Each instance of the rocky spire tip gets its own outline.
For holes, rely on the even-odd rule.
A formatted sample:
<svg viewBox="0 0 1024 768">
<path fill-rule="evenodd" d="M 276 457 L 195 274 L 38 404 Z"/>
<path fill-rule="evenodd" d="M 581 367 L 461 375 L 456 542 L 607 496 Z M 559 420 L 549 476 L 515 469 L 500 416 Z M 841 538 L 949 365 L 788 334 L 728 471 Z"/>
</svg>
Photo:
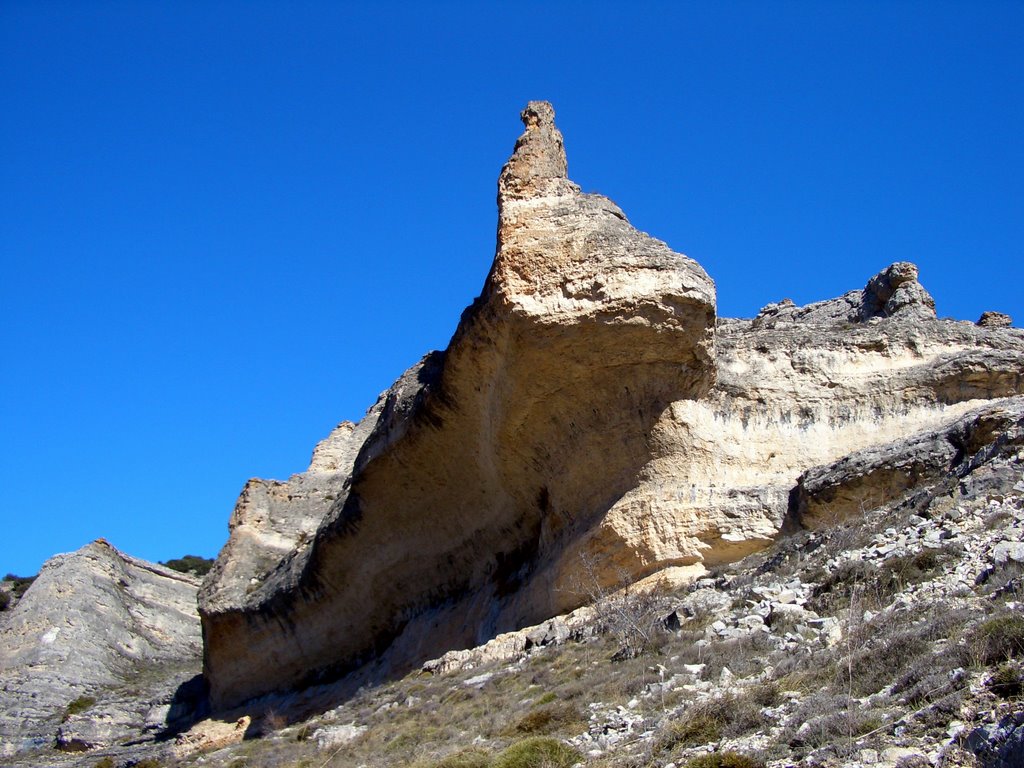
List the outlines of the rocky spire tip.
<svg viewBox="0 0 1024 768">
<path fill-rule="evenodd" d="M 555 114 L 553 106 L 548 101 L 530 101 L 522 111 L 520 117 L 527 129 L 549 126 L 554 129 L 554 120 Z"/>
<path fill-rule="evenodd" d="M 499 201 L 505 199 L 523 199 L 547 195 L 569 193 L 579 189 L 567 179 L 567 164 L 563 138 L 554 121 L 555 111 L 551 104 L 545 101 L 530 101 L 522 111 L 520 116 L 527 129 L 518 139 L 512 156 L 503 169 L 499 179 Z"/>
</svg>

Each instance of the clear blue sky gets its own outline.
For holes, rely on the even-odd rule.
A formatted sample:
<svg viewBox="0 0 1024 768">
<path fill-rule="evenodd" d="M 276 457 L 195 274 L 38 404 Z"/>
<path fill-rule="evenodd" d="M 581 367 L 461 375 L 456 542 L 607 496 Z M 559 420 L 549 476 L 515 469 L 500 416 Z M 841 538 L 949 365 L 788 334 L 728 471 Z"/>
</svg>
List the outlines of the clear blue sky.
<svg viewBox="0 0 1024 768">
<path fill-rule="evenodd" d="M 1024 44 L 1024 2 L 394 3 L 70 2 L 0 1 L 0 572 L 33 573 L 48 556 L 103 536 L 128 553 L 154 560 L 219 551 L 236 495 L 249 476 L 284 478 L 305 468 L 313 445 L 342 419 L 357 419 L 394 378 L 429 349 L 445 347 L 463 307 L 479 292 L 494 252 L 496 175 L 522 129 L 517 113 L 529 98 L 553 101 L 566 142 L 572 179 L 619 202 L 634 224 L 701 262 L 718 284 L 720 315 L 751 316 L 764 304 L 787 296 L 803 304 L 858 287 L 893 260 L 914 260 L 942 315 L 973 320 L 985 309 L 1003 310 L 1024 321 Z"/>
</svg>

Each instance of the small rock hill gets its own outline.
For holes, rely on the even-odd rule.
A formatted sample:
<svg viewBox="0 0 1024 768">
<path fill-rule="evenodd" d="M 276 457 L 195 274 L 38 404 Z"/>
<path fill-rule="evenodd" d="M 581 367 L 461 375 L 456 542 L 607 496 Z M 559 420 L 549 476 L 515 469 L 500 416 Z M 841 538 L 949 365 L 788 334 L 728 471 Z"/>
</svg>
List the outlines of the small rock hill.
<svg viewBox="0 0 1024 768">
<path fill-rule="evenodd" d="M 600 195 L 584 194 L 568 178 L 564 147 L 550 104 L 532 101 L 521 114 L 526 127 L 498 180 L 498 249 L 480 297 L 466 310 L 447 350 L 429 354 L 399 379 L 358 425 L 342 424 L 316 449 L 310 469 L 285 483 L 255 480 L 246 485 L 231 520 L 229 540 L 199 594 L 205 644 L 204 668 L 215 707 L 226 708 L 265 694 L 329 681 L 370 663 L 383 677 L 578 607 L 589 599 L 581 584 L 592 579 L 601 587 L 662 573 L 683 582 L 770 545 L 783 529 L 817 528 L 905 496 L 1001 439 L 1016 417 L 1014 397 L 1024 392 L 1024 333 L 991 314 L 980 324 L 939 320 L 913 263 L 895 263 L 843 297 L 799 308 L 789 301 L 767 306 L 753 321 L 716 318 L 714 284 L 698 264 L 631 226 L 618 206 Z"/>
<path fill-rule="evenodd" d="M 20 601 L 0 624 L 0 756 L 9 757 L 17 753 L 55 746 L 63 751 L 76 752 L 158 734 L 174 727 L 178 718 L 190 719 L 196 706 L 182 698 L 202 699 L 202 688 L 189 694 L 188 681 L 199 674 L 202 643 L 196 601 L 199 581 L 190 576 L 122 554 L 101 538 L 75 552 L 51 557 Z"/>
</svg>

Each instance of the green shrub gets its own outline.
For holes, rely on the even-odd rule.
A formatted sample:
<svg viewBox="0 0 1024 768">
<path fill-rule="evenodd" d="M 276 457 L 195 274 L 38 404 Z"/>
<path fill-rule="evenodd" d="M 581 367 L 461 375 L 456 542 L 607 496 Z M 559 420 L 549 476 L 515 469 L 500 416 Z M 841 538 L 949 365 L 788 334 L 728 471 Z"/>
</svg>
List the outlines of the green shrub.
<svg viewBox="0 0 1024 768">
<path fill-rule="evenodd" d="M 11 594 L 6 591 L 0 591 L 0 611 L 6 611 L 10 605 L 11 601 Z"/>
<path fill-rule="evenodd" d="M 1013 662 L 1009 662 L 1000 665 L 987 681 L 986 686 L 993 693 L 1004 698 L 1013 698 L 1021 696 L 1024 691 L 1024 675 L 1019 665 Z"/>
<path fill-rule="evenodd" d="M 2 580 L 12 584 L 12 592 L 15 598 L 20 599 L 35 580 L 36 576 L 23 577 L 8 573 Z"/>
<path fill-rule="evenodd" d="M 1024 616 L 1006 614 L 989 619 L 980 625 L 971 633 L 969 645 L 974 651 L 979 661 L 984 664 L 996 664 L 1008 661 L 1012 658 L 1024 656 Z"/>
<path fill-rule="evenodd" d="M 214 561 L 213 559 L 192 555 L 186 555 L 181 558 L 169 560 L 161 564 L 179 572 L 192 574 L 196 576 L 205 576 L 212 568 Z"/>
<path fill-rule="evenodd" d="M 532 737 L 512 744 L 496 756 L 491 768 L 570 768 L 582 759 L 581 753 L 555 739 L 547 737 Z"/>
<path fill-rule="evenodd" d="M 95 705 L 96 701 L 94 697 L 82 695 L 70 702 L 65 709 L 62 720 L 66 721 L 72 716 L 86 711 Z"/>
<path fill-rule="evenodd" d="M 115 763 L 112 757 L 108 756 L 102 758 L 94 764 L 94 768 L 115 768 Z"/>
<path fill-rule="evenodd" d="M 725 751 L 702 755 L 692 759 L 685 763 L 685 768 L 764 768 L 764 762 L 736 752 Z"/>
</svg>

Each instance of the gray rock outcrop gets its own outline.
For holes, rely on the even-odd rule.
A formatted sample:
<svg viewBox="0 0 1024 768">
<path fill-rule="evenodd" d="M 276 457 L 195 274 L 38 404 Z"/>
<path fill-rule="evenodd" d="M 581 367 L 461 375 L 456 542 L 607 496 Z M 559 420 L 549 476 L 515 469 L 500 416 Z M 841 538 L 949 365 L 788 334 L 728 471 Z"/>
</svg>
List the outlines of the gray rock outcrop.
<svg viewBox="0 0 1024 768">
<path fill-rule="evenodd" d="M 282 483 L 250 481 L 232 518 L 231 537 L 200 593 L 207 675 L 215 705 L 225 707 L 265 693 L 332 678 L 372 661 L 394 671 L 535 623 L 586 603 L 589 591 L 674 568 L 690 578 L 708 565 L 735 560 L 770 543 L 786 525 L 817 525 L 855 512 L 862 502 L 909 493 L 1011 430 L 1016 397 L 1024 391 L 1024 332 L 995 322 L 979 324 L 940 320 L 913 264 L 898 261 L 869 279 L 863 289 L 801 308 L 788 301 L 770 305 L 752 320 L 715 319 L 714 285 L 698 264 L 630 226 L 621 209 L 604 197 L 582 193 L 568 178 L 563 142 L 549 104 L 531 101 L 522 115 L 526 128 L 499 179 L 498 246 L 482 295 L 464 314 L 447 350 L 430 354 L 400 378 L 359 424 L 340 427 L 307 472 Z"/>
<path fill-rule="evenodd" d="M 155 734 L 171 726 L 182 715 L 180 689 L 198 673 L 201 650 L 200 628 L 195 602 L 199 582 L 190 576 L 122 554 L 101 538 L 75 552 L 51 557 L 0 630 L 0 756 L 54 745 L 68 751 L 80 751 Z"/>
</svg>

